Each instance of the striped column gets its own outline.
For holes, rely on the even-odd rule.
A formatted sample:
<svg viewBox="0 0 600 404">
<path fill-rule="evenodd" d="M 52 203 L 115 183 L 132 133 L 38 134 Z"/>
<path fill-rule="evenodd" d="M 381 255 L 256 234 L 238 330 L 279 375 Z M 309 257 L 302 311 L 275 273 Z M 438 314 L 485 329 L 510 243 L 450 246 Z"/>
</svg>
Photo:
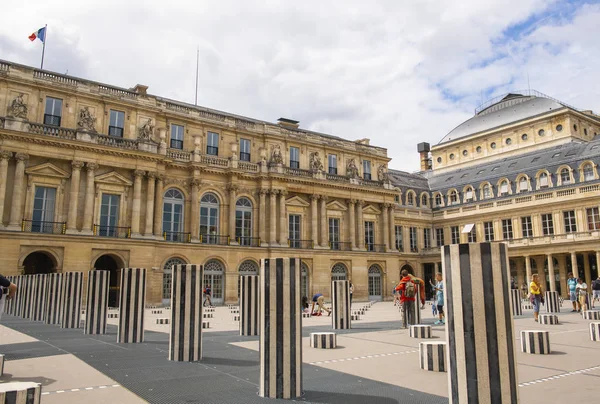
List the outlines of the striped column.
<svg viewBox="0 0 600 404">
<path fill-rule="evenodd" d="M 590 337 L 592 341 L 600 341 L 600 322 L 594 322 L 590 323 Z"/>
<path fill-rule="evenodd" d="M 45 321 L 45 311 L 46 297 L 47 289 L 46 291 L 47 274 L 36 274 L 35 277 L 34 287 L 32 291 L 32 295 L 33 299 L 31 319 L 34 321 Z"/>
<path fill-rule="evenodd" d="M 42 387 L 40 383 L 30 382 L 9 382 L 7 383 L 0 383 L 0 403 L 13 404 L 39 404 L 41 400 Z"/>
<path fill-rule="evenodd" d="M 172 270 L 171 311 L 171 327 L 168 359 L 174 361 L 190 362 L 202 360 L 202 334 L 203 300 L 203 265 L 187 264 L 185 265 L 174 265 Z"/>
<path fill-rule="evenodd" d="M 337 280 L 331 283 L 332 314 L 332 325 L 333 329 L 351 329 L 351 319 L 349 281 L 347 280 Z"/>
<path fill-rule="evenodd" d="M 0 354 L 0 377 L 3 376 L 4 366 L 4 355 L 2 354 Z"/>
<path fill-rule="evenodd" d="M 419 346 L 420 368 L 424 370 L 439 372 L 447 372 L 447 365 L 446 360 L 447 356 L 446 351 L 447 342 L 421 342 Z"/>
<path fill-rule="evenodd" d="M 523 312 L 522 306 L 521 305 L 521 301 L 520 290 L 516 289 L 512 289 L 510 290 L 511 296 L 511 311 L 513 316 L 522 316 Z"/>
<path fill-rule="evenodd" d="M 582 312 L 583 316 L 584 319 L 589 320 L 600 320 L 600 311 L 594 310 L 588 310 Z"/>
<path fill-rule="evenodd" d="M 254 336 L 259 335 L 259 277 L 255 275 L 240 276 L 240 335 L 245 336 Z"/>
<path fill-rule="evenodd" d="M 146 292 L 146 268 L 123 268 L 121 272 L 120 287 L 120 298 L 119 321 L 117 337 L 117 343 L 140 343 L 144 341 L 144 312 Z"/>
<path fill-rule="evenodd" d="M 549 333 L 548 331 L 538 331 L 524 330 L 520 332 L 521 340 L 521 351 L 525 353 L 536 354 L 550 354 L 551 352 L 550 348 Z"/>
<path fill-rule="evenodd" d="M 518 391 L 515 349 L 513 339 L 513 319 L 511 313 L 509 293 L 509 269 L 506 243 L 470 243 L 443 246 L 442 263 L 446 290 L 445 290 L 448 344 L 447 349 L 448 353 L 449 403 L 460 404 L 518 403 Z"/>
<path fill-rule="evenodd" d="M 302 318 L 300 314 L 300 258 L 277 258 L 275 259 L 261 259 L 260 290 L 260 308 L 261 312 L 260 325 L 260 384 L 259 393 L 261 397 L 290 399 L 300 397 L 302 393 Z"/>
<path fill-rule="evenodd" d="M 559 297 L 558 292 L 554 291 L 546 291 L 545 295 L 545 301 L 546 311 L 549 313 L 559 313 L 560 311 Z"/>
<path fill-rule="evenodd" d="M 328 349 L 332 349 L 336 348 L 336 334 L 333 332 L 319 332 L 315 333 L 310 333 L 310 348 Z"/>
<path fill-rule="evenodd" d="M 414 325 L 417 325 L 421 324 L 422 320 L 421 315 L 421 306 L 420 291 L 420 287 L 419 285 L 415 285 L 415 299 L 413 307 L 414 313 L 413 312 Z"/>
<path fill-rule="evenodd" d="M 33 300 L 33 292 L 35 280 L 35 275 L 27 275 L 23 277 L 23 285 L 22 292 L 20 296 L 21 304 L 20 312 L 19 316 L 25 319 L 30 319 L 32 314 Z"/>
<path fill-rule="evenodd" d="M 20 275 L 15 278 L 15 283 L 17 287 L 17 292 L 11 307 L 11 314 L 14 316 L 21 316 L 22 304 L 23 303 L 22 298 L 23 290 L 24 276 Z"/>
<path fill-rule="evenodd" d="M 63 306 L 62 313 L 61 328 L 80 328 L 81 310 L 81 306 L 83 283 L 83 272 L 67 272 L 63 274 L 63 279 L 62 302 Z"/>
<path fill-rule="evenodd" d="M 409 336 L 413 338 L 422 338 L 426 339 L 428 338 L 432 338 L 432 333 L 431 326 L 429 325 L 411 325 L 409 331 Z"/>
<path fill-rule="evenodd" d="M 63 273 L 53 273 L 48 275 L 46 285 L 46 294 L 45 317 L 45 323 L 48 324 L 56 325 L 60 324 L 62 319 L 63 297 Z"/>
<path fill-rule="evenodd" d="M 551 314 L 540 314 L 538 318 L 538 320 L 540 324 L 549 325 L 557 325 L 559 324 L 559 320 L 557 315 Z"/>
<path fill-rule="evenodd" d="M 107 318 L 110 271 L 93 270 L 88 273 L 87 295 L 85 315 L 86 317 L 84 334 L 105 334 Z"/>
<path fill-rule="evenodd" d="M 3 298 L 5 303 L 4 306 L 4 310 L 0 312 L 0 318 L 2 314 L 10 314 L 12 304 L 14 299 L 8 300 L 6 298 L 3 293 L 2 298 Z M 15 277 L 13 276 L 6 276 L 6 278 L 9 282 L 14 283 L 15 283 Z"/>
</svg>

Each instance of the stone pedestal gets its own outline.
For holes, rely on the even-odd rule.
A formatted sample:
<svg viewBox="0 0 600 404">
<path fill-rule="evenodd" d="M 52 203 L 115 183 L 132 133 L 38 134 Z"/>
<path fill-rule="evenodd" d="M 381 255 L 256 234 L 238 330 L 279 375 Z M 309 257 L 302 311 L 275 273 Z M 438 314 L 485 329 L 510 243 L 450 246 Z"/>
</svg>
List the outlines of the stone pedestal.
<svg viewBox="0 0 600 404">
<path fill-rule="evenodd" d="M 0 383 L 0 403 L 13 404 L 39 404 L 41 401 L 42 386 L 38 383 L 30 382 L 9 382 L 7 383 Z"/>
<path fill-rule="evenodd" d="M 440 372 L 447 372 L 447 363 L 446 342 L 421 342 L 419 345 L 420 368 L 424 370 Z"/>
<path fill-rule="evenodd" d="M 445 286 L 448 350 L 449 402 L 453 404 L 461 404 L 518 403 L 517 373 L 509 288 L 509 266 L 506 243 L 470 243 L 444 246 L 442 252 L 442 263 Z"/>
<path fill-rule="evenodd" d="M 144 312 L 146 292 L 146 281 L 147 277 L 145 268 L 124 268 L 121 270 L 120 289 L 120 294 L 119 323 L 117 337 L 117 343 L 140 343 L 144 341 Z"/>
<path fill-rule="evenodd" d="M 332 314 L 332 329 L 351 329 L 351 319 L 349 281 L 345 280 L 338 280 L 336 281 L 332 281 L 331 286 Z"/>
<path fill-rule="evenodd" d="M 37 274 L 35 275 L 31 275 L 35 277 L 34 287 L 32 293 L 32 298 L 33 298 L 31 319 L 34 321 L 45 321 L 45 314 L 46 296 L 47 290 L 46 286 L 47 278 L 47 274 Z"/>
<path fill-rule="evenodd" d="M 106 334 L 106 327 L 108 304 L 108 300 L 110 273 L 109 271 L 93 270 L 88 273 L 88 281 L 86 307 L 85 313 L 86 317 L 84 334 Z"/>
<path fill-rule="evenodd" d="M 558 292 L 554 291 L 546 291 L 545 294 L 545 301 L 546 311 L 549 313 L 559 313 L 560 311 L 559 295 Z"/>
<path fill-rule="evenodd" d="M 277 258 L 275 259 L 261 259 L 260 286 L 260 381 L 259 393 L 260 397 L 291 399 L 300 397 L 302 393 L 302 318 L 300 312 L 300 258 Z"/>
<path fill-rule="evenodd" d="M 63 273 L 53 273 L 47 275 L 46 290 L 45 320 L 45 324 L 57 325 L 61 323 L 63 306 L 62 302 L 63 294 Z"/>
<path fill-rule="evenodd" d="M 245 336 L 254 336 L 259 335 L 259 277 L 255 275 L 240 276 L 240 335 Z"/>
<path fill-rule="evenodd" d="M 187 265 L 174 265 L 172 271 L 171 318 L 171 327 L 168 359 L 174 361 L 182 361 L 187 362 L 198 361 L 202 359 L 202 326 L 203 308 L 202 304 L 203 290 L 203 266 L 186 264 Z"/>
<path fill-rule="evenodd" d="M 83 283 L 83 272 L 67 272 L 63 273 L 62 302 L 63 306 L 62 311 L 61 328 L 80 328 L 81 306 Z"/>
<path fill-rule="evenodd" d="M 336 334 L 333 332 L 319 332 L 315 333 L 310 333 L 310 348 L 328 349 L 332 349 L 336 348 Z"/>
<path fill-rule="evenodd" d="M 513 316 L 522 316 L 523 312 L 522 306 L 521 303 L 521 299 L 520 290 L 515 289 L 511 289 L 510 291 L 511 295 L 511 311 Z"/>
<path fill-rule="evenodd" d="M 537 331 L 525 330 L 521 332 L 521 348 L 522 352 L 526 353 L 535 354 L 550 354 L 551 352 L 550 348 L 549 333 L 548 331 Z"/>
</svg>

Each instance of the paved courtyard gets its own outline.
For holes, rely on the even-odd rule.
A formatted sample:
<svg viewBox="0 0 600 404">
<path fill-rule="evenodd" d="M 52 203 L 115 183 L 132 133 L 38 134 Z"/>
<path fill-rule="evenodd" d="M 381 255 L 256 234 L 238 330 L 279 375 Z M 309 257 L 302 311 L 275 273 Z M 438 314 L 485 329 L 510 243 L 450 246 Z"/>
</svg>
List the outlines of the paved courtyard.
<svg viewBox="0 0 600 404">
<path fill-rule="evenodd" d="M 145 344 L 116 344 L 116 320 L 109 319 L 108 335 L 99 336 L 84 335 L 82 330 L 67 330 L 4 315 L 0 326 L 0 352 L 6 355 L 4 374 L 0 381 L 35 381 L 43 384 L 43 403 L 170 403 L 260 403 L 270 401 L 257 396 L 259 371 L 258 337 L 239 337 L 238 325 L 227 307 L 217 307 L 209 329 L 204 331 L 204 360 L 198 363 L 175 363 L 167 360 L 169 325 L 155 325 L 155 318 L 168 317 L 168 309 L 157 315 L 147 311 Z M 338 331 L 337 350 L 319 350 L 310 348 L 308 336 L 311 331 L 331 331 L 331 319 L 325 316 L 303 319 L 303 388 L 306 394 L 296 402 L 328 403 L 447 403 L 447 374 L 423 371 L 419 368 L 418 353 L 419 340 L 410 338 L 407 330 L 400 329 L 400 315 L 391 302 L 375 303 L 359 321 L 354 321 L 352 330 Z M 560 315 L 561 325 L 545 326 L 534 323 L 529 310 L 515 320 L 515 339 L 520 349 L 519 331 L 527 329 L 545 329 L 550 331 L 552 355 L 530 355 L 517 352 L 519 389 L 521 403 L 533 404 L 544 403 L 596 402 L 600 380 L 600 343 L 590 341 L 588 322 L 565 305 Z M 433 326 L 433 339 L 445 340 L 444 326 Z M 425 323 L 434 325 L 430 305 L 421 312 Z"/>
</svg>

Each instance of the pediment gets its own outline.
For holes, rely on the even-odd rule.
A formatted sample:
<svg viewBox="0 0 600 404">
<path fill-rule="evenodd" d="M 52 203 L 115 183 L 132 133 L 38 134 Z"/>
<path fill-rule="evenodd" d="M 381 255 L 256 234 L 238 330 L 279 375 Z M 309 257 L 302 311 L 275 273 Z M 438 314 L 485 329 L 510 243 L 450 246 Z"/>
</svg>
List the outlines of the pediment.
<svg viewBox="0 0 600 404">
<path fill-rule="evenodd" d="M 372 205 L 369 205 L 363 208 L 363 213 L 366 214 L 373 214 L 378 215 L 382 212 L 380 210 L 376 208 Z"/>
<path fill-rule="evenodd" d="M 107 173 L 99 175 L 95 177 L 95 182 L 98 183 L 118 185 L 127 186 L 132 186 L 133 182 L 115 171 L 112 171 Z"/>
<path fill-rule="evenodd" d="M 286 205 L 293 206 L 303 207 L 307 207 L 311 205 L 310 204 L 302 198 L 298 196 L 293 196 L 293 197 L 286 200 Z"/>
<path fill-rule="evenodd" d="M 48 161 L 47 163 L 40 164 L 32 167 L 30 167 L 25 170 L 26 174 L 30 175 L 47 177 L 58 178 L 69 178 L 71 174 L 63 170 Z"/>
<path fill-rule="evenodd" d="M 338 201 L 334 200 L 327 204 L 327 209 L 330 210 L 346 211 L 347 210 L 347 206 Z"/>
</svg>

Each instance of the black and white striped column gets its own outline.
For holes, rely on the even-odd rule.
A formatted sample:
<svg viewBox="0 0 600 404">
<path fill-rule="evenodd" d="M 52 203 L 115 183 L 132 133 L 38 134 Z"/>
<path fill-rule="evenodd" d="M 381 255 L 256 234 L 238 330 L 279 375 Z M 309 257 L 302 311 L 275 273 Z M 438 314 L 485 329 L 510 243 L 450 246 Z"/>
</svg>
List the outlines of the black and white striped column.
<svg viewBox="0 0 600 404">
<path fill-rule="evenodd" d="M 590 323 L 590 337 L 592 341 L 600 341 L 600 322 L 594 322 Z"/>
<path fill-rule="evenodd" d="M 27 275 L 23 277 L 23 283 L 22 294 L 20 295 L 21 299 L 20 317 L 25 319 L 29 319 L 32 317 L 33 307 L 33 292 L 35 285 L 36 280 L 35 275 Z"/>
<path fill-rule="evenodd" d="M 46 296 L 47 290 L 46 286 L 47 278 L 47 274 L 36 274 L 35 277 L 34 288 L 32 292 L 33 302 L 32 312 L 31 319 L 34 321 L 45 321 L 45 314 Z"/>
<path fill-rule="evenodd" d="M 511 296 L 511 307 L 512 315 L 515 316 L 522 316 L 523 312 L 523 311 L 521 303 L 521 291 L 517 289 L 512 289 L 510 290 Z"/>
<path fill-rule="evenodd" d="M 539 314 L 538 320 L 540 324 L 549 325 L 557 325 L 559 324 L 559 320 L 557 315 L 551 314 Z"/>
<path fill-rule="evenodd" d="M 171 317 L 171 327 L 168 359 L 174 361 L 190 362 L 202 360 L 202 329 L 203 307 L 203 265 L 186 264 L 184 265 L 173 265 L 172 270 Z"/>
<path fill-rule="evenodd" d="M 520 335 L 521 337 L 521 348 L 522 352 L 526 353 L 535 354 L 551 354 L 550 346 L 549 333 L 548 331 L 533 330 L 523 330 Z"/>
<path fill-rule="evenodd" d="M 53 273 L 47 275 L 46 290 L 45 321 L 46 324 L 57 325 L 61 323 L 62 319 L 63 277 L 63 273 Z"/>
<path fill-rule="evenodd" d="M 413 338 L 421 338 L 425 339 L 430 338 L 432 337 L 432 333 L 431 326 L 429 325 L 411 325 L 410 328 L 409 332 L 409 336 Z"/>
<path fill-rule="evenodd" d="M 11 305 L 11 309 L 10 314 L 14 316 L 21 316 L 22 299 L 23 289 L 23 282 L 24 276 L 20 275 L 15 277 L 15 281 L 14 282 L 17 287 L 17 293 Z"/>
<path fill-rule="evenodd" d="M 545 294 L 545 301 L 546 311 L 549 313 L 559 313 L 560 311 L 559 297 L 558 292 L 554 291 L 546 291 Z"/>
<path fill-rule="evenodd" d="M 420 296 L 421 290 L 420 285 L 416 284 L 415 285 L 415 299 L 413 307 L 413 311 L 414 309 L 413 315 L 414 325 L 418 325 L 421 324 L 422 320 L 421 313 L 421 301 Z"/>
<path fill-rule="evenodd" d="M 351 319 L 349 281 L 347 280 L 335 280 L 331 282 L 332 319 L 332 325 L 333 329 L 351 329 Z"/>
<path fill-rule="evenodd" d="M 300 258 L 277 258 L 275 259 L 261 259 L 260 288 L 260 311 L 260 384 L 259 393 L 261 397 L 290 399 L 300 397 L 302 393 L 302 317 L 300 313 Z"/>
<path fill-rule="evenodd" d="M 108 303 L 108 299 L 110 275 L 110 271 L 97 270 L 88 271 L 88 280 L 86 306 L 85 315 L 86 317 L 84 334 L 105 334 L 106 330 Z"/>
<path fill-rule="evenodd" d="M 332 349 L 336 348 L 336 334 L 333 332 L 318 332 L 314 333 L 310 333 L 310 348 L 328 349 Z"/>
<path fill-rule="evenodd" d="M 0 383 L 0 403 L 7 404 L 39 404 L 41 401 L 42 386 L 40 383 L 30 382 L 9 382 L 7 383 Z"/>
<path fill-rule="evenodd" d="M 446 342 L 421 342 L 419 345 L 420 368 L 424 370 L 439 372 L 447 372 L 447 365 Z"/>
<path fill-rule="evenodd" d="M 82 294 L 83 284 L 83 272 L 65 272 L 63 275 L 62 306 L 63 304 L 62 313 L 61 328 L 80 328 Z"/>
<path fill-rule="evenodd" d="M 255 275 L 247 275 L 243 276 L 240 276 L 240 335 L 245 336 L 254 336 L 259 335 L 259 277 Z"/>
<path fill-rule="evenodd" d="M 509 269 L 506 243 L 470 243 L 444 246 L 441 259 L 444 273 L 448 343 L 447 347 L 448 355 L 449 399 L 451 404 L 492 403 L 518 403 L 518 391 L 515 348 L 513 337 L 513 322 L 509 290 Z"/>
<path fill-rule="evenodd" d="M 600 311 L 594 310 L 587 310 L 582 312 L 583 316 L 584 319 L 589 320 L 600 320 Z"/>
<path fill-rule="evenodd" d="M 121 272 L 120 287 L 120 296 L 119 321 L 117 337 L 117 343 L 140 343 L 144 341 L 144 312 L 146 292 L 146 268 L 123 268 Z"/>
</svg>

